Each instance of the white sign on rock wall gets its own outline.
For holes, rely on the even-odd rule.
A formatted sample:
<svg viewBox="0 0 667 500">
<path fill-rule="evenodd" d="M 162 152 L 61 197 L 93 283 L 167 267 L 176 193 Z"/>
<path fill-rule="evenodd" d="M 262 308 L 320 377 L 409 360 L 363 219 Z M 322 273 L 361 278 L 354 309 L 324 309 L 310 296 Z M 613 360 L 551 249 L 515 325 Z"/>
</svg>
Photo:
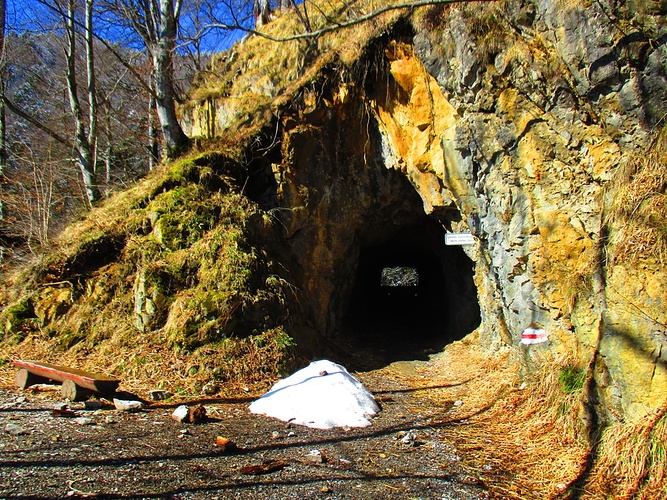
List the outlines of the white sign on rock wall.
<svg viewBox="0 0 667 500">
<path fill-rule="evenodd" d="M 470 233 L 445 233 L 445 245 L 449 246 L 460 245 L 473 245 L 475 241 L 473 235 Z"/>
</svg>

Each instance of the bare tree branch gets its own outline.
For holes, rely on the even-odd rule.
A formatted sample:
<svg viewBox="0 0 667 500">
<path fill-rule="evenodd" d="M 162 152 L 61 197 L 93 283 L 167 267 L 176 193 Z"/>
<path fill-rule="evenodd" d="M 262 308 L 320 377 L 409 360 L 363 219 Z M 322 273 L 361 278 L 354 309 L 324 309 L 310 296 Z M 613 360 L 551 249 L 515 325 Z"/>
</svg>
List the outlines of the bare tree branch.
<svg viewBox="0 0 667 500">
<path fill-rule="evenodd" d="M 326 33 L 354 26 L 368 21 L 390 11 L 415 8 L 430 5 L 456 4 L 459 3 L 491 3 L 499 0 L 418 0 L 414 2 L 399 3 L 387 5 L 367 14 L 345 22 L 331 24 L 319 29 L 286 37 L 275 37 L 263 32 L 245 27 L 237 23 L 230 24 L 224 23 L 212 23 L 209 28 L 228 30 L 238 30 L 261 37 L 276 42 L 285 42 L 304 39 L 316 38 Z"/>
<path fill-rule="evenodd" d="M 48 127 L 35 117 L 26 113 L 17 106 L 6 96 L 2 96 L 4 103 L 9 110 L 13 113 L 34 126 L 61 144 L 69 148 L 73 148 L 73 144 Z"/>
</svg>

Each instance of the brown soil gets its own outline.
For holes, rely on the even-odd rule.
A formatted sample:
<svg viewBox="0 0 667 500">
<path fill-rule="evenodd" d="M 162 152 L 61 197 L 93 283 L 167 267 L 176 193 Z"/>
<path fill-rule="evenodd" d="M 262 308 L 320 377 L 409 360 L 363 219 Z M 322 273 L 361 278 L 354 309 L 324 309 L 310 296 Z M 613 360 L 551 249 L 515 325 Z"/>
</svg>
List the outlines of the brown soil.
<svg viewBox="0 0 667 500">
<path fill-rule="evenodd" d="M 550 481 L 546 472 L 539 477 L 540 484 L 527 482 L 511 469 L 526 470 L 523 461 L 534 460 L 534 455 L 522 458 L 518 452 L 527 446 L 508 432 L 501 456 L 494 456 L 492 442 L 501 443 L 503 436 L 495 435 L 489 422 L 511 417 L 502 400 L 521 405 L 513 395 L 526 393 L 517 390 L 516 372 L 505 355 L 490 357 L 462 341 L 427 361 L 396 362 L 384 368 L 356 374 L 375 395 L 382 408 L 370 427 L 359 429 L 314 430 L 249 413 L 247 405 L 257 395 L 240 391 L 239 397 L 187 401 L 192 406 L 203 404 L 209 417 L 201 424 L 181 424 L 171 419 L 174 410 L 182 401 L 151 405 L 137 413 L 121 412 L 112 407 L 87 411 L 82 402 L 68 405 L 76 416 L 62 416 L 52 410 L 61 400 L 58 390 L 22 392 L 12 387 L 4 371 L 0 396 L 0 498 L 245 498 L 264 499 L 305 498 L 421 498 L 425 499 L 548 498 L 563 487 L 556 475 L 572 476 L 561 463 Z M 232 440 L 239 448 L 230 453 L 215 444 L 218 436 Z M 308 456 L 317 449 L 323 458 L 321 464 Z M 542 461 L 548 469 L 552 461 L 548 458 Z M 13 435 L 18 426 L 24 432 Z M 87 424 L 77 417 L 88 417 Z"/>
<path fill-rule="evenodd" d="M 447 438 L 447 428 L 433 421 L 432 415 L 419 411 L 409 388 L 389 383 L 376 373 L 367 373 L 365 377 L 383 407 L 370 428 L 324 431 L 297 426 L 249 413 L 246 399 L 205 401 L 208 419 L 202 424 L 179 424 L 171 418 L 175 405 L 148 409 L 137 413 L 123 413 L 112 408 L 87 412 L 82 402 L 69 405 L 77 416 L 88 417 L 93 421 L 84 425 L 74 416 L 56 416 L 52 410 L 58 401 L 59 392 L 21 394 L 16 391 L 1 391 L 0 415 L 3 429 L 9 424 L 17 424 L 25 432 L 17 436 L 4 432 L 1 445 L 3 457 L 0 461 L 0 496 L 4 498 L 26 497 L 31 498 L 89 497 L 114 498 L 425 498 L 486 498 L 484 484 L 461 467 L 459 454 Z M 229 454 L 216 445 L 217 436 L 229 438 L 240 448 Z M 320 450 L 323 463 L 310 462 L 308 455 L 313 450 Z M 243 469 L 255 465 L 266 466 L 257 471 Z"/>
</svg>

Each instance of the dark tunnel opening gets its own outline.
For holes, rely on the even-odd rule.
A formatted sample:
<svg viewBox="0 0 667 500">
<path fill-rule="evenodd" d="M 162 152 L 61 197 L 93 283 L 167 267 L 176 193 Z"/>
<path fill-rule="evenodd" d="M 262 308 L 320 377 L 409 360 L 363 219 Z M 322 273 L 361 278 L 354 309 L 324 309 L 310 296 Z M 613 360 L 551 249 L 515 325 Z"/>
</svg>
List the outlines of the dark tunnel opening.
<svg viewBox="0 0 667 500">
<path fill-rule="evenodd" d="M 447 344 L 459 340 L 479 326 L 480 312 L 476 288 L 473 281 L 474 264 L 460 246 L 446 246 L 444 242 L 445 231 L 439 223 L 425 216 L 420 222 L 399 229 L 383 239 L 361 247 L 355 281 L 342 320 L 342 334 L 350 345 L 372 355 L 364 358 L 364 368 L 372 369 L 399 360 L 427 359 L 430 354 L 441 351 Z"/>
</svg>

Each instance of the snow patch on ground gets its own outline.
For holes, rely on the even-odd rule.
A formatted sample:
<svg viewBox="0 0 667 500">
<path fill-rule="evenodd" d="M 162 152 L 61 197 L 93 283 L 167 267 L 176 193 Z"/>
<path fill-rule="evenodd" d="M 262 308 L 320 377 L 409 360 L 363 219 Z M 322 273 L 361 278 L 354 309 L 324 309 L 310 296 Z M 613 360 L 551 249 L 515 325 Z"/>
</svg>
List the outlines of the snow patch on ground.
<svg viewBox="0 0 667 500">
<path fill-rule="evenodd" d="M 378 413 L 380 409 L 373 396 L 363 385 L 342 366 L 327 360 L 318 360 L 275 384 L 270 391 L 251 404 L 249 408 L 252 413 L 267 415 L 284 421 L 319 429 L 329 429 L 337 427 L 364 427 L 371 424 L 369 419 Z"/>
</svg>

